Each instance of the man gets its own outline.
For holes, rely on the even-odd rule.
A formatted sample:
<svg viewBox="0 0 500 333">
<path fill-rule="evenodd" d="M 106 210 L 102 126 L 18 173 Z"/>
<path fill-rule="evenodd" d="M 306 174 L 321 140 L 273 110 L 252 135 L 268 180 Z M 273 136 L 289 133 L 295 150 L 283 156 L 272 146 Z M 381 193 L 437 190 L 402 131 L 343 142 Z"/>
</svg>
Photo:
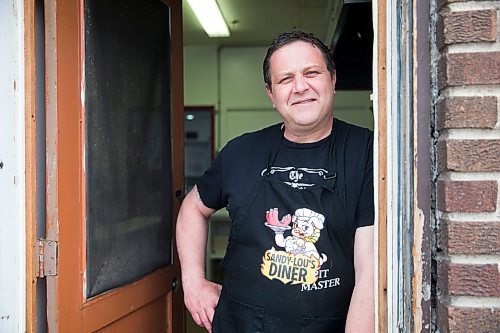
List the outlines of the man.
<svg viewBox="0 0 500 333">
<path fill-rule="evenodd" d="M 334 64 L 327 47 L 311 34 L 295 31 L 280 35 L 269 48 L 263 67 L 266 92 L 284 122 L 256 132 L 242 135 L 227 144 L 193 190 L 186 196 L 179 213 L 177 224 L 177 244 L 181 264 L 186 306 L 197 324 L 215 332 L 374 332 L 373 270 L 373 221 L 372 132 L 335 120 L 332 114 L 336 80 Z M 232 223 L 227 251 L 223 262 L 224 274 L 223 286 L 207 281 L 204 274 L 207 221 L 212 213 L 227 206 Z"/>
</svg>

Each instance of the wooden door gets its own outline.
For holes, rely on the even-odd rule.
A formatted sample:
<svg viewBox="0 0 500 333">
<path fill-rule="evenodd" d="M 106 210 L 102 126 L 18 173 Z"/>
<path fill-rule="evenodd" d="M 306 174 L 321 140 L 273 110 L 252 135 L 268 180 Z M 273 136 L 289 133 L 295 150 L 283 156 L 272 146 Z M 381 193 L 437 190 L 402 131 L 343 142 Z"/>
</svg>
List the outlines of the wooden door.
<svg viewBox="0 0 500 333">
<path fill-rule="evenodd" d="M 47 127 L 47 238 L 58 242 L 57 275 L 47 277 L 48 326 L 50 332 L 184 332 L 184 310 L 180 281 L 180 270 L 174 242 L 175 220 L 180 203 L 178 190 L 183 189 L 182 140 L 183 109 L 181 0 L 67 0 L 63 1 L 47 0 L 45 4 L 46 47 Z"/>
</svg>

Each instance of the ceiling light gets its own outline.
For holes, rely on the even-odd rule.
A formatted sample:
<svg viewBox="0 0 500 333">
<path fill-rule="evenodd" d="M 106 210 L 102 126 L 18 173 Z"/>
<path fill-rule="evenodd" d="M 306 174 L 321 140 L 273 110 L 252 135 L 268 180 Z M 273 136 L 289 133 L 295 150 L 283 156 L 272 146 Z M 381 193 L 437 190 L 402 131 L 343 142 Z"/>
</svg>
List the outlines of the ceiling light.
<svg viewBox="0 0 500 333">
<path fill-rule="evenodd" d="M 226 23 L 221 13 L 218 5 L 215 0 L 186 0 L 192 9 L 201 25 L 202 25 L 209 37 L 229 37 L 230 33 Z"/>
</svg>

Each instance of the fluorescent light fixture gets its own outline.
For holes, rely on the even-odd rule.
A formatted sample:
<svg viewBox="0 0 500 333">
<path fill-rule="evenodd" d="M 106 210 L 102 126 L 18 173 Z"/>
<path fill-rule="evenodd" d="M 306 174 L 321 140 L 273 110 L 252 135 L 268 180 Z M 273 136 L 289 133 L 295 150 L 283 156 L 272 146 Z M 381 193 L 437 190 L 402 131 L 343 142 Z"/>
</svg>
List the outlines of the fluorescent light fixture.
<svg viewBox="0 0 500 333">
<path fill-rule="evenodd" d="M 210 38 L 211 37 L 229 37 L 230 33 L 225 21 L 215 0 L 186 0 L 192 9 L 200 23 Z"/>
</svg>

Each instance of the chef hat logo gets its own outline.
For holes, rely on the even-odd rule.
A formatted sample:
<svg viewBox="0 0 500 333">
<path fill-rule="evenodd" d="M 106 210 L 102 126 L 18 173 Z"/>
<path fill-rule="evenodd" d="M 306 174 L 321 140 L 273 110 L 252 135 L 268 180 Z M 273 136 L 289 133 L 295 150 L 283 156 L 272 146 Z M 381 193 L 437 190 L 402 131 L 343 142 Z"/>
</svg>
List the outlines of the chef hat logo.
<svg viewBox="0 0 500 333">
<path fill-rule="evenodd" d="M 294 217 L 298 220 L 303 221 L 307 221 L 313 224 L 316 228 L 321 229 L 323 229 L 324 225 L 324 221 L 325 219 L 323 215 L 313 211 L 307 208 L 300 208 L 295 211 Z"/>
</svg>

